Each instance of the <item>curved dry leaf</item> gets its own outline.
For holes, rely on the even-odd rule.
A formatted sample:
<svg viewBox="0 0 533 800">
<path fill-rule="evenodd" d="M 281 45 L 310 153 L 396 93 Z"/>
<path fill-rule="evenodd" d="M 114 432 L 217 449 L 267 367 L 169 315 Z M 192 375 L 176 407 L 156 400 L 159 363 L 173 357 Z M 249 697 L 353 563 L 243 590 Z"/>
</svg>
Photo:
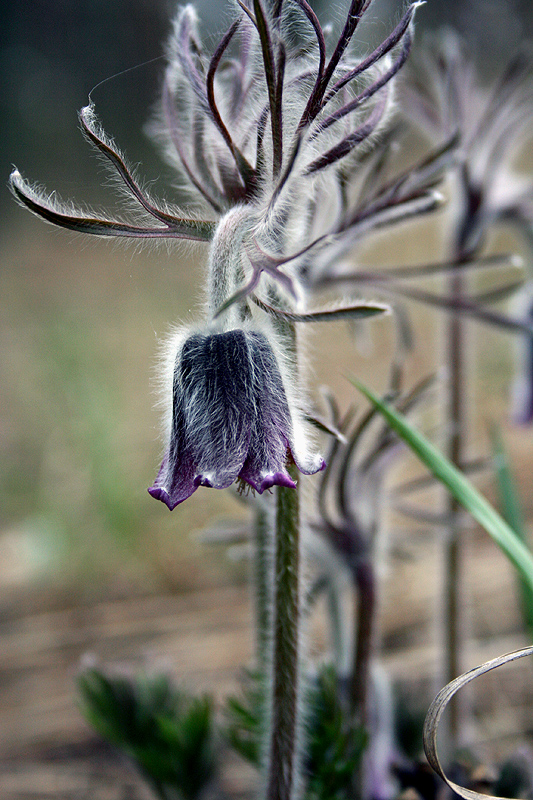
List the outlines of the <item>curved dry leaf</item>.
<svg viewBox="0 0 533 800">
<path fill-rule="evenodd" d="M 423 738 L 424 749 L 428 762 L 433 769 L 446 783 L 452 790 L 465 800 L 487 800 L 487 795 L 461 786 L 450 780 L 444 771 L 438 756 L 436 740 L 439 722 L 443 712 L 451 699 L 462 687 L 478 677 L 492 670 L 505 665 L 526 656 L 533 655 L 533 645 L 525 648 L 503 655 L 488 661 L 483 664 L 468 671 L 446 685 L 438 694 L 431 705 L 427 713 L 424 725 Z M 504 798 L 492 797 L 491 800 L 504 800 Z"/>
</svg>

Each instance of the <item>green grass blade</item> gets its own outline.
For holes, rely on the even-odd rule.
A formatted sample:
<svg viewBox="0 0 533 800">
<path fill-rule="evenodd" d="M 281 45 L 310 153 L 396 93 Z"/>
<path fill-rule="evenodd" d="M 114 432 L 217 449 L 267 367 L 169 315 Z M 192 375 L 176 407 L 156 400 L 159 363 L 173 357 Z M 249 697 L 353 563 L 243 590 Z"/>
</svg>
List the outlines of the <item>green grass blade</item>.
<svg viewBox="0 0 533 800">
<path fill-rule="evenodd" d="M 523 513 L 515 481 L 499 428 L 495 426 L 490 430 L 494 456 L 494 461 L 499 494 L 500 507 L 504 518 L 524 545 L 528 547 L 528 537 Z M 533 639 L 533 592 L 529 585 L 520 577 L 519 584 L 524 625 L 527 629 L 531 638 Z"/>
<path fill-rule="evenodd" d="M 446 457 L 420 433 L 401 415 L 357 380 L 350 379 L 354 386 L 368 399 L 387 421 L 390 426 L 436 477 L 490 535 L 517 569 L 529 589 L 533 592 L 533 558 L 530 552 L 514 531 L 460 471 L 456 469 Z"/>
<path fill-rule="evenodd" d="M 494 462 L 498 484 L 499 496 L 502 513 L 505 519 L 514 531 L 525 544 L 526 538 L 524 520 L 515 482 L 511 471 L 507 454 L 505 450 L 500 430 L 495 426 L 491 429 L 491 436 L 494 458 Z"/>
</svg>

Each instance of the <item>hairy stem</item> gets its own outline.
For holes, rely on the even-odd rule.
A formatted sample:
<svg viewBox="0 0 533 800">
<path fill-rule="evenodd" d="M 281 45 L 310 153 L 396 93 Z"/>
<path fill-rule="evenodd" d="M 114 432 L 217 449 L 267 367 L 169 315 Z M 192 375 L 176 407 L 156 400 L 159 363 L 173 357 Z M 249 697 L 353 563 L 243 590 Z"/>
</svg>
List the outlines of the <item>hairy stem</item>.
<svg viewBox="0 0 533 800">
<path fill-rule="evenodd" d="M 274 560 L 275 578 L 272 621 L 273 630 L 271 711 L 268 749 L 267 800 L 294 800 L 298 787 L 298 765 L 300 734 L 299 694 L 300 672 L 299 632 L 300 622 L 300 541 L 299 496 L 298 489 L 277 487 L 276 539 Z M 297 476 L 296 467 L 291 466 L 289 470 L 294 480 Z"/>
<path fill-rule="evenodd" d="M 255 549 L 254 572 L 256 639 L 256 653 L 257 667 L 263 677 L 267 670 L 270 636 L 272 595 L 272 589 L 269 579 L 272 571 L 271 546 L 271 534 L 270 530 L 272 523 L 271 515 L 264 504 L 259 504 L 255 510 Z"/>
<path fill-rule="evenodd" d="M 214 235 L 210 253 L 210 259 L 208 267 L 208 284 L 207 288 L 209 315 L 214 317 L 227 300 L 234 294 L 244 274 L 243 267 L 243 243 L 249 234 L 252 224 L 250 207 L 244 205 L 235 207 L 230 211 L 219 221 Z M 226 309 L 224 316 L 226 320 L 236 324 L 240 322 L 240 309 L 237 303 Z"/>
</svg>

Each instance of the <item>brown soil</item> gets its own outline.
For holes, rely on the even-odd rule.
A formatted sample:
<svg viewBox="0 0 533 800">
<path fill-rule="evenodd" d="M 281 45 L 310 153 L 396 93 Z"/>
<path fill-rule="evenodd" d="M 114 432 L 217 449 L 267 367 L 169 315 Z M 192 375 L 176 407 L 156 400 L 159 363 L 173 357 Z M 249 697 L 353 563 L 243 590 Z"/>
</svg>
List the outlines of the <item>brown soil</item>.
<svg viewBox="0 0 533 800">
<path fill-rule="evenodd" d="M 179 683 L 191 690 L 211 692 L 220 702 L 227 694 L 238 690 L 239 678 L 252 655 L 251 605 L 247 586 L 229 586 L 180 594 L 150 595 L 88 600 L 61 598 L 48 591 L 12 591 L 4 597 L 0 627 L 0 797 L 4 800 L 146 800 L 150 795 L 131 765 L 95 737 L 82 718 L 76 703 L 75 676 L 81 662 L 89 660 L 130 670 L 150 668 L 170 671 Z M 430 696 L 437 684 L 438 644 L 432 621 L 436 600 L 438 558 L 434 547 L 422 538 L 416 545 L 416 553 L 401 553 L 384 582 L 382 633 L 384 648 L 383 662 L 389 676 L 422 699 Z M 465 653 L 465 669 L 525 643 L 515 600 L 514 576 L 497 548 L 479 534 L 471 534 L 467 571 L 468 620 L 472 635 Z M 497 750 L 509 737 L 528 731 L 533 689 L 530 663 L 517 670 L 513 668 L 487 677 L 481 688 L 468 698 L 482 717 L 475 734 Z M 245 797 L 254 779 L 235 758 L 226 763 L 224 782 L 233 797 Z M 326 646 L 323 608 L 319 604 L 310 629 L 311 654 L 321 654 Z"/>
</svg>

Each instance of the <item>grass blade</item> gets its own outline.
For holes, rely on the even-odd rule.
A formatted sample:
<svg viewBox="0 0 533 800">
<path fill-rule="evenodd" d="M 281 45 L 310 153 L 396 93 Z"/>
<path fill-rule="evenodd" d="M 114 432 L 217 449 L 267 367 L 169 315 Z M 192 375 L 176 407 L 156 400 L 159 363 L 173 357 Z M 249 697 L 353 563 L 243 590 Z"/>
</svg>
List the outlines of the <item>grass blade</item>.
<svg viewBox="0 0 533 800">
<path fill-rule="evenodd" d="M 533 558 L 529 550 L 509 525 L 461 472 L 454 467 L 449 460 L 400 414 L 384 402 L 369 389 L 355 379 L 350 379 L 352 383 L 372 404 L 384 417 L 390 426 L 438 479 L 489 534 L 517 569 L 529 591 L 533 592 Z"/>
<path fill-rule="evenodd" d="M 524 517 L 516 484 L 509 462 L 499 428 L 494 426 L 491 431 L 491 436 L 501 512 L 504 518 L 524 545 L 528 547 L 528 537 Z M 533 641 L 533 592 L 530 586 L 520 578 L 519 585 L 524 626 L 528 630 L 529 636 Z"/>
</svg>

